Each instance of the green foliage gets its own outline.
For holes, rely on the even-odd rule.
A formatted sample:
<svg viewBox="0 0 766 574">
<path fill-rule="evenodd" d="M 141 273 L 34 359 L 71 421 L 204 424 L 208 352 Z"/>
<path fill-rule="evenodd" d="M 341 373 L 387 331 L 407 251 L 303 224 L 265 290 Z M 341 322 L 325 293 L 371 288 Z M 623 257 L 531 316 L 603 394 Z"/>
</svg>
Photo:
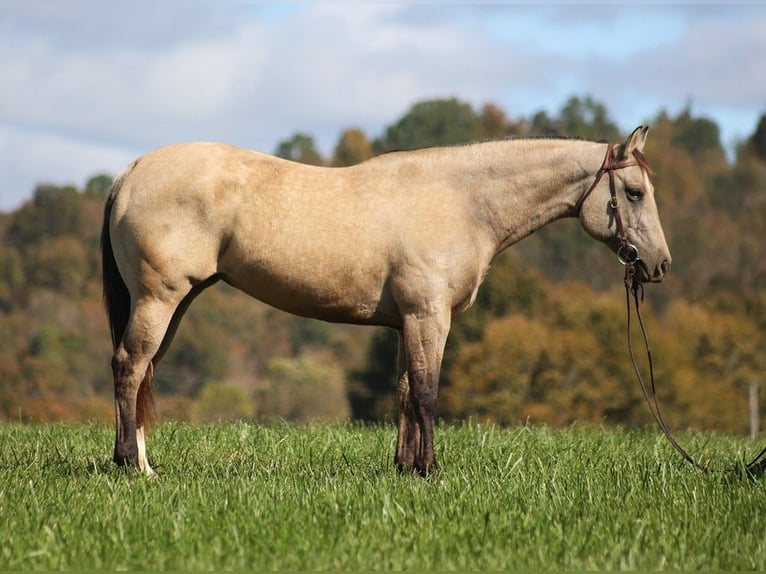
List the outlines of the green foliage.
<svg viewBox="0 0 766 574">
<path fill-rule="evenodd" d="M 349 417 L 349 409 L 346 394 L 346 374 L 335 364 L 318 357 L 302 355 L 295 358 L 273 358 L 267 365 L 265 376 L 259 381 L 255 391 L 255 400 L 258 418 L 265 420 L 284 420 L 299 423 L 323 420 L 341 420 Z"/>
<path fill-rule="evenodd" d="M 392 329 L 377 328 L 374 333 L 369 343 L 364 368 L 352 373 L 348 394 L 351 412 L 354 419 L 365 421 L 375 421 L 392 420 L 396 413 L 395 393 L 396 385 L 396 371 L 398 347 L 398 334 Z"/>
<path fill-rule="evenodd" d="M 10 224 L 7 233 L 7 239 L 8 243 L 20 249 L 50 238 L 57 238 L 68 235 L 81 237 L 80 233 L 82 229 L 81 210 L 81 197 L 76 188 L 70 186 L 60 187 L 49 185 L 40 185 L 35 190 L 32 201 L 24 205 L 17 211 Z"/>
<path fill-rule="evenodd" d="M 605 105 L 595 100 L 590 96 L 581 97 L 573 96 L 561 107 L 558 117 L 550 117 L 546 111 L 540 111 L 533 115 L 530 124 L 531 135 L 565 137 L 573 137 L 594 140 L 619 141 L 621 137 L 620 131 L 609 115 Z"/>
<path fill-rule="evenodd" d="M 385 135 L 375 142 L 375 149 L 380 152 L 464 143 L 474 141 L 480 138 L 482 134 L 481 121 L 470 105 L 454 98 L 444 100 L 434 100 L 417 103 L 396 123 L 386 128 Z"/>
<path fill-rule="evenodd" d="M 621 384 L 630 376 L 627 362 L 613 360 L 612 342 L 620 341 L 625 330 L 625 319 L 613 294 L 596 296 L 585 287 L 571 285 L 549 295 L 548 305 L 537 312 L 508 314 L 487 322 L 481 339 L 460 346 L 447 374 L 450 384 L 442 394 L 442 415 L 462 419 L 472 417 L 507 425 L 525 421 L 564 425 L 579 421 L 587 423 L 642 423 L 638 388 Z"/>
<path fill-rule="evenodd" d="M 320 154 L 316 149 L 314 138 L 307 134 L 300 132 L 295 134 L 290 138 L 279 143 L 275 153 L 278 157 L 311 165 L 322 165 L 323 161 Z"/>
<path fill-rule="evenodd" d="M 547 294 L 543 277 L 535 269 L 526 269 L 519 264 L 513 253 L 506 253 L 496 259 L 492 267 L 478 293 L 476 301 L 472 309 L 454 319 L 446 347 L 442 377 L 444 385 L 448 386 L 452 383 L 453 372 L 451 368 L 458 355 L 460 349 L 464 344 L 480 340 L 484 335 L 488 324 L 492 319 L 513 314 L 531 315 L 540 311 L 547 303 Z"/>
<path fill-rule="evenodd" d="M 29 285 L 55 290 L 70 296 L 78 295 L 86 282 L 88 273 L 88 259 L 85 246 L 81 240 L 72 235 L 43 240 L 27 249 L 27 258 L 25 262 L 25 275 Z"/>
<path fill-rule="evenodd" d="M 204 308 L 199 309 L 196 314 L 190 311 L 184 319 L 187 323 L 186 328 L 179 331 L 162 362 L 162 368 L 157 370 L 156 377 L 159 385 L 163 390 L 192 396 L 196 396 L 206 383 L 224 380 L 228 378 L 231 373 L 225 334 L 213 321 L 205 320 Z"/>
<path fill-rule="evenodd" d="M 751 137 L 742 142 L 732 163 L 727 163 L 716 122 L 687 108 L 675 116 L 661 111 L 654 120 L 647 150 L 661 214 L 673 256 L 673 270 L 665 284 L 647 287 L 647 317 L 664 411 L 674 427 L 712 428 L 746 434 L 749 385 L 761 384 L 764 367 L 760 345 L 766 329 L 766 258 L 762 257 L 766 218 L 766 120 L 760 119 Z M 549 225 L 496 259 L 471 310 L 454 319 L 443 366 L 439 414 L 447 419 L 475 417 L 511 424 L 525 419 L 556 425 L 579 421 L 614 424 L 638 424 L 650 421 L 626 355 L 622 271 L 611 252 L 584 234 L 575 220 Z M 160 416 L 182 420 L 261 417 L 307 420 L 314 416 L 331 419 L 390 420 L 396 416 L 396 335 L 393 331 L 334 325 L 290 316 L 255 301 L 230 287 L 217 284 L 194 301 L 156 375 Z M 15 420 L 105 420 L 111 416 L 110 344 L 101 303 L 99 236 L 103 206 L 112 178 L 102 173 L 89 179 L 81 190 L 73 186 L 38 185 L 30 201 L 0 218 L 0 418 Z M 605 106 L 589 96 L 573 96 L 553 113 L 543 110 L 526 118 L 512 118 L 491 102 L 478 109 L 453 98 L 418 102 L 373 140 L 357 128 L 342 132 L 331 158 L 321 158 L 312 136 L 299 131 L 278 145 L 279 156 L 319 165 L 347 166 L 367 159 L 375 151 L 461 143 L 480 139 L 550 135 L 619 141 L 623 138 Z M 766 392 L 760 392 L 759 408 L 766 413 Z"/>
<path fill-rule="evenodd" d="M 44 324 L 32 339 L 29 346 L 29 355 L 35 357 L 44 361 L 54 368 L 62 369 L 65 368 L 65 362 L 64 343 L 63 338 L 59 330 L 55 325 Z"/>
<path fill-rule="evenodd" d="M 725 154 L 720 141 L 720 131 L 718 126 L 713 120 L 702 117 L 694 118 L 689 106 L 674 120 L 675 126 L 673 143 L 689 152 L 697 161 L 714 157 L 723 158 Z"/>
<path fill-rule="evenodd" d="M 620 131 L 615 123 L 611 119 L 604 104 L 594 100 L 589 96 L 582 98 L 575 96 L 568 100 L 561 110 L 559 123 L 561 127 L 561 135 L 594 140 L 619 141 L 621 137 Z"/>
<path fill-rule="evenodd" d="M 92 177 L 87 181 L 83 192 L 86 197 L 93 197 L 104 202 L 113 183 L 113 177 L 108 174 L 101 174 Z"/>
<path fill-rule="evenodd" d="M 12 309 L 17 299 L 21 294 L 21 289 L 24 284 L 24 277 L 23 262 L 21 257 L 15 248 L 0 245 L 0 309 L 6 311 Z"/>
<path fill-rule="evenodd" d="M 748 142 L 749 146 L 758 159 L 766 163 L 766 114 L 762 114 L 759 120 L 755 130 Z"/>
<path fill-rule="evenodd" d="M 160 478 L 152 481 L 111 465 L 109 446 L 113 431 L 109 426 L 0 425 L 3 511 L 0 515 L 0 570 L 313 570 L 501 571 L 678 570 L 763 571 L 766 567 L 761 519 L 766 502 L 766 482 L 751 483 L 734 473 L 700 473 L 683 463 L 656 432 L 570 428 L 561 431 L 527 426 L 508 429 L 473 425 L 438 428 L 437 452 L 443 465 L 431 480 L 396 473 L 390 458 L 396 429 L 390 426 L 257 426 L 242 423 L 204 426 L 165 424 L 149 434 L 150 454 L 157 460 Z M 694 452 L 710 458 L 717 471 L 733 464 L 753 448 L 750 441 L 713 434 L 684 434 L 679 438 Z"/>
<path fill-rule="evenodd" d="M 248 419 L 252 417 L 255 409 L 246 391 L 239 386 L 229 383 L 211 383 L 204 386 L 200 392 L 197 404 L 197 411 L 195 419 L 198 422 L 207 423 L 225 421 L 231 421 Z"/>
</svg>

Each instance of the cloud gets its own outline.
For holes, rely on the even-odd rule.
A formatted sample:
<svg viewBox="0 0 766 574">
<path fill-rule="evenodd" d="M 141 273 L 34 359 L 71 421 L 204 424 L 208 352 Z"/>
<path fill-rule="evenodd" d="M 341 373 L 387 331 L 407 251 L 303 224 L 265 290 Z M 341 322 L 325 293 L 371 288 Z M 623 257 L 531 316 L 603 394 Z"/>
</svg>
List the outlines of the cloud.
<svg viewBox="0 0 766 574">
<path fill-rule="evenodd" d="M 62 4 L 52 0 L 4 3 L 0 11 L 0 65 L 4 86 L 0 92 L 1 210 L 15 207 L 40 180 L 81 182 L 94 172 L 116 171 L 138 154 L 171 142 L 203 139 L 224 141 L 268 152 L 298 129 L 313 134 L 326 154 L 343 128 L 356 126 L 374 137 L 418 100 L 456 96 L 477 106 L 492 101 L 514 116 L 526 116 L 543 109 L 555 112 L 571 94 L 590 94 L 604 103 L 625 131 L 656 114 L 661 108 L 680 109 L 690 98 L 704 110 L 720 113 L 719 121 L 754 126 L 766 92 L 766 78 L 754 72 L 766 69 L 765 39 L 766 11 L 760 8 L 593 6 L 441 5 L 313 3 L 289 4 L 122 1 L 98 4 L 77 0 Z"/>
<path fill-rule="evenodd" d="M 516 84 L 545 83 L 552 67 L 535 64 L 536 59 L 497 44 L 474 11 L 449 8 L 439 18 L 427 19 L 425 11 L 402 5 L 349 6 L 320 4 L 266 14 L 258 6 L 211 16 L 215 24 L 209 29 L 197 12 L 164 13 L 151 8 L 138 19 L 136 9 L 122 13 L 111 5 L 94 12 L 75 2 L 71 11 L 23 9 L 15 15 L 18 21 L 0 40 L 0 67 L 3 71 L 4 88 L 0 93 L 0 123 L 18 151 L 60 146 L 79 167 L 77 174 L 113 169 L 113 153 L 98 153 L 101 145 L 110 150 L 148 150 L 172 142 L 188 140 L 220 140 L 271 152 L 278 141 L 298 130 L 310 131 L 328 153 L 342 129 L 358 125 L 374 136 L 419 99 L 455 96 L 480 104 L 505 90 L 510 78 Z M 0 208 L 12 207 L 32 190 L 30 176 L 16 163 L 7 166 L 8 179 Z M 74 172 L 69 163 L 47 160 L 35 153 L 26 156 L 29 170 L 36 161 L 39 179 L 69 180 Z M 100 31 L 96 34 L 79 34 L 74 30 Z M 136 39 L 126 34 L 126 30 L 136 30 Z"/>
<path fill-rule="evenodd" d="M 19 206 L 23 200 L 30 197 L 36 185 L 42 183 L 83 185 L 87 179 L 100 172 L 115 174 L 125 167 L 137 154 L 135 150 L 113 146 L 108 143 L 80 141 L 69 136 L 50 133 L 4 127 L 0 127 L 0 173 L 5 174 L 0 183 L 0 210 L 11 210 Z"/>
<path fill-rule="evenodd" d="M 653 118 L 661 109 L 676 113 L 691 104 L 694 112 L 713 118 L 721 127 L 723 144 L 732 146 L 753 132 L 766 103 L 766 77 L 760 71 L 766 69 L 766 10 L 752 6 L 736 6 L 726 9 L 721 6 L 702 6 L 691 12 L 684 7 L 676 7 L 673 12 L 685 18 L 683 28 L 668 36 L 658 34 L 653 46 L 646 46 L 622 60 L 611 60 L 601 56 L 591 67 L 582 68 L 587 85 L 598 86 L 592 93 L 610 103 L 609 110 L 621 110 L 639 120 Z"/>
<path fill-rule="evenodd" d="M 766 75 L 760 72 L 766 69 L 766 14 L 762 11 L 734 20 L 730 17 L 707 18 L 691 22 L 682 38 L 674 45 L 665 45 L 636 56 L 628 65 L 640 79 L 645 89 L 667 99 L 691 98 L 704 105 L 741 107 L 759 107 L 766 103 Z"/>
</svg>

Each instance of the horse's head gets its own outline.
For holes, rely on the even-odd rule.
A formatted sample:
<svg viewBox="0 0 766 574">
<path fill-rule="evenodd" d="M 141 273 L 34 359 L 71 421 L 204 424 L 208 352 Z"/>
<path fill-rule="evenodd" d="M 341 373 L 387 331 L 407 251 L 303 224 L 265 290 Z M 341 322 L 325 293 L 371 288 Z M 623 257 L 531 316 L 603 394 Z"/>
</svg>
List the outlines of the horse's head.
<svg viewBox="0 0 766 574">
<path fill-rule="evenodd" d="M 670 269 L 671 257 L 659 217 L 654 195 L 654 189 L 649 178 L 649 170 L 642 152 L 647 138 L 648 127 L 638 127 L 622 145 L 609 145 L 602 166 L 596 175 L 596 179 L 580 201 L 579 218 L 585 230 L 594 237 L 604 242 L 617 253 L 622 263 L 635 263 L 636 278 L 641 281 L 661 282 Z"/>
</svg>

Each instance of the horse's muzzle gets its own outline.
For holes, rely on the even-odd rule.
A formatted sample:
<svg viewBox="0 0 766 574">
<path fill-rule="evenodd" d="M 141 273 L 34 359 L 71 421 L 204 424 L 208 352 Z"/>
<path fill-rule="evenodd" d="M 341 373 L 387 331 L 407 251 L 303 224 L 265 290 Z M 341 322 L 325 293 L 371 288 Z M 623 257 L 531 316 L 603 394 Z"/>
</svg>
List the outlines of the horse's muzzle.
<svg viewBox="0 0 766 574">
<path fill-rule="evenodd" d="M 656 283 L 662 282 L 670 270 L 671 264 L 669 259 L 664 259 L 650 272 L 648 267 L 645 261 L 638 259 L 634 263 L 630 263 L 634 266 L 636 279 L 643 283 L 651 282 Z"/>
<path fill-rule="evenodd" d="M 654 282 L 661 282 L 669 272 L 671 267 L 670 259 L 663 259 L 653 272 L 651 280 Z"/>
</svg>

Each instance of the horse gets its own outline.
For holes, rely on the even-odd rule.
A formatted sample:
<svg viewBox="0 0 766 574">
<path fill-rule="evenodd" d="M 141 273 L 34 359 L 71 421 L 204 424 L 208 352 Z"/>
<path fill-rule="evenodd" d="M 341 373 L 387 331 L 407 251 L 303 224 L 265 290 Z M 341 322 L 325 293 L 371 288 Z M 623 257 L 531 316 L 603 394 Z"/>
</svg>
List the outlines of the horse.
<svg viewBox="0 0 766 574">
<path fill-rule="evenodd" d="M 155 475 L 146 453 L 145 427 L 152 408 L 153 371 L 170 344 L 183 314 L 198 294 L 220 280 L 282 311 L 325 321 L 388 327 L 398 331 L 397 390 L 399 413 L 394 463 L 400 471 L 427 474 L 435 469 L 434 422 L 441 364 L 452 318 L 470 307 L 494 258 L 511 245 L 558 218 L 577 217 L 586 232 L 615 251 L 623 263 L 630 263 L 639 282 L 660 282 L 669 272 L 671 261 L 643 151 L 649 128 L 640 126 L 621 144 L 559 138 L 512 139 L 386 153 L 350 167 L 314 167 L 221 143 L 197 142 L 166 146 L 135 159 L 115 180 L 105 202 L 101 242 L 104 298 L 114 351 L 112 359 L 116 433 L 113 461 Z"/>
</svg>

